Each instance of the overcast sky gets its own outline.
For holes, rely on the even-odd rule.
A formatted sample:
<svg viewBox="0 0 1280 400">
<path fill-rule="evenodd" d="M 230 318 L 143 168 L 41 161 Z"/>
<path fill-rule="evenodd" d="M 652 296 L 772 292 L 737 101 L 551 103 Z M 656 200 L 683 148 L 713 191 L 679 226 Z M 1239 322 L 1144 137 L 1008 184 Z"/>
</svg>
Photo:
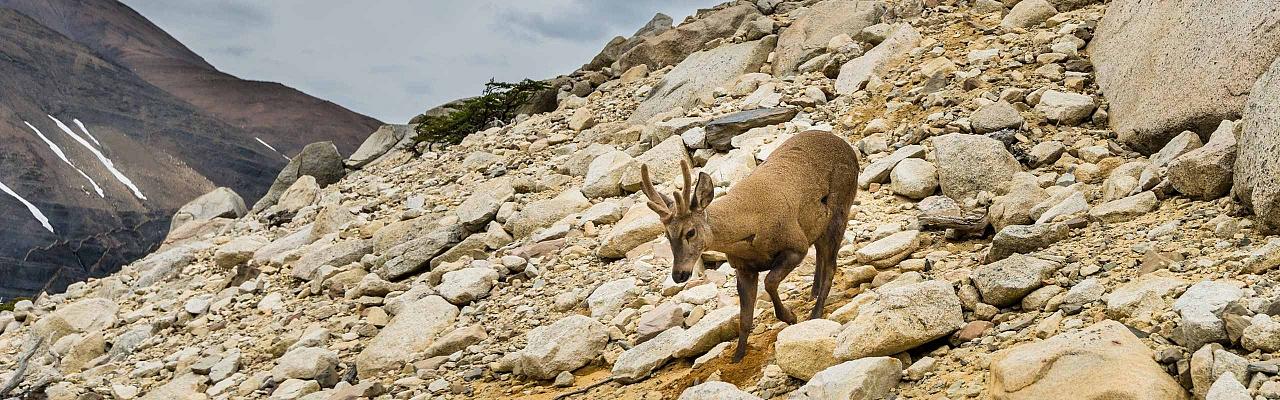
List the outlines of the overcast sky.
<svg viewBox="0 0 1280 400">
<path fill-rule="evenodd" d="M 449 100 L 478 94 L 490 77 L 503 81 L 547 78 L 573 71 L 590 60 L 613 35 L 629 36 L 660 12 L 670 15 L 677 24 L 698 8 L 719 4 L 719 0 L 385 0 L 370 1 L 326 0 L 123 0 L 221 70 L 245 79 L 276 81 L 387 122 L 402 123 L 430 107 Z"/>
</svg>

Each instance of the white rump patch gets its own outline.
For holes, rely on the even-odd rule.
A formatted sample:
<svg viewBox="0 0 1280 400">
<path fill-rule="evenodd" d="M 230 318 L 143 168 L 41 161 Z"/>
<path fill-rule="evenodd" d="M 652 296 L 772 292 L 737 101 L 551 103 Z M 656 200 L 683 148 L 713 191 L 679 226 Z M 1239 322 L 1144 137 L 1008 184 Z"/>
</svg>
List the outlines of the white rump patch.
<svg viewBox="0 0 1280 400">
<path fill-rule="evenodd" d="M 83 146 L 88 149 L 95 155 L 108 171 L 110 171 L 115 178 L 130 189 L 137 198 L 143 200 L 147 199 L 138 188 L 131 180 L 115 167 L 112 161 L 106 157 L 96 148 L 83 138 L 75 133 L 66 125 L 61 121 L 51 115 L 48 115 L 57 125 L 61 129 Z"/>
<path fill-rule="evenodd" d="M 89 181 L 93 188 L 100 197 L 105 197 L 102 188 L 90 177 L 82 170 L 73 164 L 66 156 L 62 149 L 44 135 L 38 129 L 25 120 L 24 123 L 38 135 L 50 148 L 59 158 L 74 169 L 86 179 Z"/>
<path fill-rule="evenodd" d="M 38 220 L 39 220 L 45 229 L 52 233 L 56 233 L 50 223 L 47 217 L 34 205 L 16 193 L 1 181 L 0 184 L 0 190 L 15 198 L 25 205 L 33 216 Z"/>
</svg>

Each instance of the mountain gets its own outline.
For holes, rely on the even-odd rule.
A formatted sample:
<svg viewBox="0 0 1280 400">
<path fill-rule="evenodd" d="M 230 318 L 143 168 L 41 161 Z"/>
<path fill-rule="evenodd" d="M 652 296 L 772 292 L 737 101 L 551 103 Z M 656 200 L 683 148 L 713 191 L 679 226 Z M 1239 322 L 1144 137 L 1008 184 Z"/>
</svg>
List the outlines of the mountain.
<svg viewBox="0 0 1280 400">
<path fill-rule="evenodd" d="M 0 1 L 0 141 L 0 190 L 0 239 L 0 297 L 27 295 L 43 290 L 57 290 L 89 276 L 102 276 L 150 251 L 167 231 L 172 213 L 188 201 L 219 186 L 230 187 L 250 202 L 263 194 L 289 156 L 311 141 L 332 141 L 348 155 L 380 122 L 276 83 L 245 81 L 221 72 L 128 7 L 115 1 L 5 1 Z"/>
</svg>

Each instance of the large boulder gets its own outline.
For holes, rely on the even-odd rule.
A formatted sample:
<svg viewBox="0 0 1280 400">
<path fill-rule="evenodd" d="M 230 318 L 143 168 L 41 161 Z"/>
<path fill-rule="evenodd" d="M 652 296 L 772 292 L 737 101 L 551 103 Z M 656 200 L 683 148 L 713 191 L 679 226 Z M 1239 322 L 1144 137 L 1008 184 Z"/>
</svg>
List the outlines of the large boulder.
<svg viewBox="0 0 1280 400">
<path fill-rule="evenodd" d="M 631 163 L 625 168 L 620 182 L 624 190 L 631 191 L 637 191 L 641 189 L 642 182 L 641 177 L 641 165 L 647 165 L 653 182 L 656 186 L 662 183 L 675 182 L 683 186 L 681 162 L 692 162 L 681 137 L 673 135 L 664 140 L 636 158 L 635 163 Z"/>
<path fill-rule="evenodd" d="M 841 324 L 835 321 L 823 319 L 813 319 L 786 327 L 778 335 L 775 344 L 775 356 L 778 366 L 789 375 L 799 379 L 808 380 L 816 374 L 840 362 L 833 355 L 836 335 L 841 331 Z"/>
<path fill-rule="evenodd" d="M 243 199 L 230 188 L 220 187 L 195 199 L 182 206 L 173 216 L 170 227 L 171 232 L 190 222 L 202 220 L 209 220 L 215 218 L 236 218 L 243 217 L 248 211 Z"/>
<path fill-rule="evenodd" d="M 749 4 L 739 4 L 707 13 L 694 20 L 671 29 L 667 29 L 646 38 L 619 56 L 612 66 L 613 71 L 625 71 L 635 66 L 643 64 L 654 70 L 686 60 L 696 51 L 703 49 L 704 44 L 718 38 L 727 38 L 733 35 L 740 26 L 761 16 L 757 8 Z"/>
<path fill-rule="evenodd" d="M 359 377 L 363 379 L 371 378 L 385 372 L 397 371 L 405 363 L 412 361 L 415 353 L 427 350 L 439 335 L 452 328 L 460 310 L 440 296 L 428 296 L 403 307 L 400 311 L 368 344 L 356 357 L 355 361 Z"/>
<path fill-rule="evenodd" d="M 841 94 L 851 94 L 864 88 L 872 76 L 883 74 L 893 61 L 905 55 L 918 44 L 922 38 L 921 34 L 910 25 L 903 23 L 895 26 L 893 32 L 883 41 L 865 54 L 849 61 L 841 66 L 835 85 L 836 93 Z"/>
<path fill-rule="evenodd" d="M 370 241 L 361 239 L 351 239 L 333 243 L 318 243 L 311 246 L 309 251 L 299 259 L 293 263 L 291 275 L 295 278 L 302 280 L 309 280 L 318 278 L 317 273 L 323 266 L 340 267 L 358 261 L 365 255 L 370 253 L 372 249 Z"/>
<path fill-rule="evenodd" d="M 733 113 L 711 120 L 704 126 L 705 140 L 708 146 L 719 151 L 726 151 L 732 148 L 732 138 L 754 128 L 779 124 L 791 120 L 800 110 L 796 108 L 758 108 Z"/>
<path fill-rule="evenodd" d="M 472 232 L 478 230 L 494 218 L 502 204 L 514 198 L 515 191 L 510 179 L 503 177 L 490 180 L 476 186 L 471 195 L 461 204 L 456 208 L 455 213 L 462 225 Z"/>
<path fill-rule="evenodd" d="M 631 383 L 641 380 L 670 360 L 685 332 L 682 327 L 675 327 L 665 331 L 653 338 L 627 350 L 619 356 L 611 371 L 614 378 L 623 383 Z"/>
<path fill-rule="evenodd" d="M 1280 52 L 1280 30 L 1273 29 L 1280 21 L 1280 13 L 1273 12 L 1277 5 L 1272 1 L 1215 2 L 1196 0 L 1153 1 L 1149 0 L 1121 0 L 1110 2 L 1094 33 L 1088 52 L 1096 73 L 1096 81 L 1110 103 L 1109 120 L 1120 139 L 1138 150 L 1148 154 L 1160 149 L 1169 139 L 1185 130 L 1208 133 L 1224 119 L 1237 120 L 1243 111 L 1251 88 Z"/>
<path fill-rule="evenodd" d="M 1114 320 L 1105 320 L 1086 328 L 1057 335 L 1043 341 L 1024 344 L 996 353 L 990 364 L 990 376 L 986 386 L 989 398 L 999 400 L 1021 400 L 1069 398 L 1090 399 L 1128 399 L 1132 400 L 1187 399 L 1187 392 L 1154 361 L 1150 350 L 1126 327 Z"/>
<path fill-rule="evenodd" d="M 379 261 L 382 266 L 375 271 L 384 279 L 393 280 L 402 278 L 430 267 L 432 260 L 443 254 L 462 239 L 463 231 L 462 227 L 457 225 L 438 226 L 433 230 L 423 232 L 384 251 Z"/>
<path fill-rule="evenodd" d="M 962 326 L 964 322 L 960 299 L 950 284 L 944 281 L 932 280 L 923 282 L 892 287 L 880 291 L 879 296 L 874 302 L 860 307 L 857 316 L 845 326 L 837 337 L 835 352 L 837 358 L 848 360 L 874 356 L 885 356 L 908 350 L 950 334 Z"/>
<path fill-rule="evenodd" d="M 609 339 L 605 326 L 591 317 L 580 315 L 571 315 L 548 325 L 536 327 L 528 333 L 526 347 L 515 355 L 514 373 L 536 379 L 552 379 L 561 372 L 567 371 L 571 372 L 588 364 L 602 352 Z"/>
<path fill-rule="evenodd" d="M 1271 232 L 1280 228 L 1280 59 L 1277 59 L 1251 89 L 1244 115 L 1238 145 L 1238 152 L 1233 174 L 1234 186 L 1232 192 L 1234 197 L 1253 210 L 1262 226 Z"/>
<path fill-rule="evenodd" d="M 387 124 L 380 127 L 367 138 L 360 146 L 345 162 L 346 166 L 352 168 L 360 168 L 371 163 L 390 151 L 407 137 L 415 136 L 413 125 L 401 124 Z"/>
<path fill-rule="evenodd" d="M 1198 349 L 1205 344 L 1227 340 L 1229 336 L 1226 330 L 1226 324 L 1220 315 L 1230 303 L 1240 300 L 1244 295 L 1240 282 L 1225 280 L 1205 280 L 1192 284 L 1173 304 L 1173 310 L 1177 312 L 1181 318 L 1177 331 L 1172 335 L 1174 340 L 1188 348 Z"/>
<path fill-rule="evenodd" d="M 1002 192 L 1000 189 L 1011 181 L 1015 173 L 1021 171 L 1021 166 L 1000 141 L 985 136 L 954 133 L 933 138 L 941 189 L 944 194 L 953 199 L 960 200 L 975 196 L 982 190 L 993 194 Z"/>
<path fill-rule="evenodd" d="M 581 192 L 589 198 L 610 197 L 618 196 L 623 193 L 621 182 L 626 171 L 636 165 L 635 159 L 626 153 L 618 150 L 612 150 L 596 157 L 589 165 Z"/>
<path fill-rule="evenodd" d="M 1215 199 L 1226 195 L 1232 188 L 1233 170 L 1237 157 L 1237 124 L 1230 121 L 1223 121 L 1203 146 L 1188 152 L 1177 158 L 1168 166 L 1168 174 L 1170 182 L 1175 189 L 1189 197 L 1207 200 Z"/>
<path fill-rule="evenodd" d="M 305 146 L 301 152 L 294 157 L 290 161 L 278 175 L 266 194 L 254 205 L 252 212 L 258 213 L 276 204 L 283 193 L 301 177 L 309 175 L 315 178 L 318 185 L 322 188 L 338 181 L 345 175 L 345 170 L 342 157 L 339 153 L 337 147 L 331 142 L 317 142 Z"/>
<path fill-rule="evenodd" d="M 645 205 L 637 203 L 633 205 L 613 227 L 604 238 L 602 244 L 597 251 L 598 256 L 605 258 L 620 258 L 625 257 L 626 253 L 640 245 L 650 241 L 663 234 L 664 227 L 658 215 Z"/>
<path fill-rule="evenodd" d="M 591 204 L 578 188 L 570 188 L 551 199 L 536 201 L 528 204 L 508 220 L 508 229 L 516 238 L 522 238 L 530 235 L 538 230 L 551 225 L 565 217 L 589 208 Z"/>
<path fill-rule="evenodd" d="M 886 9 L 885 4 L 880 1 L 835 0 L 816 3 L 801 13 L 792 13 L 797 16 L 789 27 L 782 30 L 779 36 L 773 68 L 774 75 L 783 76 L 795 73 L 798 66 L 824 51 L 832 38 L 840 34 L 857 35 L 865 28 L 878 23 Z"/>
<path fill-rule="evenodd" d="M 1057 263 L 1039 258 L 1015 254 L 1007 258 L 979 267 L 973 271 L 972 279 L 982 298 L 985 303 L 1000 307 L 1005 307 L 1018 303 L 1023 297 L 1042 286 L 1043 280 L 1051 275 L 1058 267 Z"/>
<path fill-rule="evenodd" d="M 100 298 L 92 298 L 61 306 L 52 313 L 41 318 L 33 324 L 32 331 L 40 337 L 48 340 L 47 344 L 51 344 L 66 335 L 73 334 L 97 332 L 111 327 L 117 320 L 116 316 L 119 306 L 111 300 Z"/>
<path fill-rule="evenodd" d="M 647 98 L 638 105 L 631 117 L 632 121 L 643 122 L 657 114 L 681 107 L 689 108 L 702 96 L 708 96 L 713 89 L 745 73 L 758 72 L 777 42 L 776 36 L 770 36 L 760 40 L 723 46 L 691 54 L 669 71 L 650 93 Z M 671 31 L 679 31 L 679 27 Z"/>
<path fill-rule="evenodd" d="M 673 21 L 671 17 L 662 13 L 656 13 L 652 19 L 629 38 L 617 36 L 610 40 L 602 50 L 588 63 L 583 66 L 581 70 L 594 71 L 611 66 L 620 56 L 641 43 L 646 39 L 671 29 Z"/>
</svg>

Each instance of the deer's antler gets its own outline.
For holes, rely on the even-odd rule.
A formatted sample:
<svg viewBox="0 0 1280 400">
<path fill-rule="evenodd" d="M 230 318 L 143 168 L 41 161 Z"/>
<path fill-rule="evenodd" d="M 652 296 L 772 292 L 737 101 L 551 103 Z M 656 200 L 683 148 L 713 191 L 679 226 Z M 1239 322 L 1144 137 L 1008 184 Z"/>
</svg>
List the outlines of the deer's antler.
<svg viewBox="0 0 1280 400">
<path fill-rule="evenodd" d="M 674 205 L 672 199 L 661 194 L 654 188 L 648 170 L 647 164 L 641 164 L 641 170 L 642 188 L 648 199 L 647 205 L 652 210 L 659 215 L 660 219 L 664 222 L 669 221 L 673 216 L 675 210 L 671 209 Z"/>
</svg>

